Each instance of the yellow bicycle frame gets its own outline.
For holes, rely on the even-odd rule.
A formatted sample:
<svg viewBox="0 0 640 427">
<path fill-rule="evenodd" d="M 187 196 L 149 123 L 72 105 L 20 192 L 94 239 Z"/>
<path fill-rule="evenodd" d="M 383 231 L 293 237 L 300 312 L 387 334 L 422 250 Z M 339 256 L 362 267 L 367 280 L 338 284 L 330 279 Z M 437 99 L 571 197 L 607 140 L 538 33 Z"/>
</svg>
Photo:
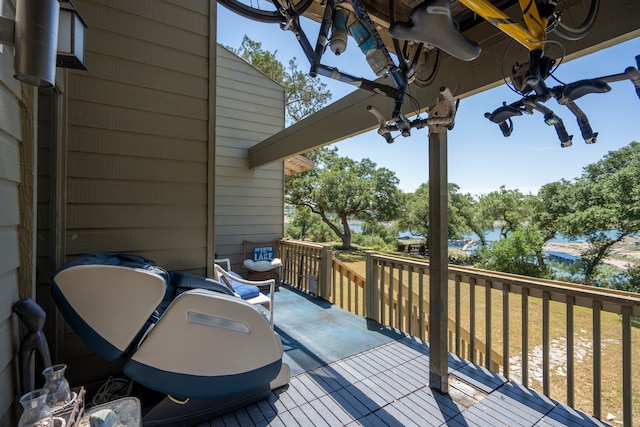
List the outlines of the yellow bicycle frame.
<svg viewBox="0 0 640 427">
<path fill-rule="evenodd" d="M 522 11 L 523 17 L 527 28 L 513 21 L 510 17 L 486 0 L 458 0 L 463 4 L 474 12 L 524 46 L 530 50 L 543 50 L 544 43 L 546 39 L 546 35 L 545 31 L 548 19 L 540 16 L 535 0 L 519 0 L 520 7 Z"/>
</svg>

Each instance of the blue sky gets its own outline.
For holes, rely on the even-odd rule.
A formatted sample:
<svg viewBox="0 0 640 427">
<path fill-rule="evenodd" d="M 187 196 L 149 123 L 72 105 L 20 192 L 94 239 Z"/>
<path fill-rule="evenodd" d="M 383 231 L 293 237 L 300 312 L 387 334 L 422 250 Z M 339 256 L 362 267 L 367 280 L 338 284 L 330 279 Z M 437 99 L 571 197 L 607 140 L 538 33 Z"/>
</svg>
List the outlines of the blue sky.
<svg viewBox="0 0 640 427">
<path fill-rule="evenodd" d="M 640 102 L 630 81 L 611 83 L 612 90 L 605 94 L 593 94 L 580 99 L 576 102 L 587 115 L 594 131 L 599 132 L 597 144 L 585 145 L 572 114 L 551 100 L 547 103 L 564 121 L 569 133 L 574 135 L 573 147 L 561 148 L 553 127 L 545 125 L 541 115 L 515 117 L 513 134 L 508 138 L 503 137 L 498 127 L 484 118 L 484 113 L 499 107 L 503 102 L 512 103 L 519 97 L 504 85 L 461 100 L 454 129 L 449 132 L 449 181 L 458 184 L 464 193 L 483 194 L 496 190 L 502 185 L 535 194 L 542 185 L 562 179 L 570 180 L 579 176 L 586 165 L 596 162 L 608 152 L 626 146 L 632 141 L 640 141 Z M 428 134 L 426 129 L 413 131 L 410 138 L 398 137 L 393 144 L 388 144 L 373 131 L 336 143 L 340 155 L 356 159 L 369 158 L 379 166 L 393 170 L 400 181 L 400 188 L 407 193 L 413 191 L 421 184 L 428 181 Z M 307 70 L 308 63 L 293 34 L 280 30 L 278 25 L 253 22 L 218 6 L 218 43 L 238 48 L 244 35 L 262 43 L 263 50 L 276 51 L 278 59 L 285 64 L 296 56 L 300 70 Z M 640 37 L 572 61 L 562 63 L 554 74 L 560 81 L 569 82 L 622 72 L 626 67 L 635 65 L 635 56 L 640 54 Z M 346 72 L 368 78 L 375 78 L 356 44 L 350 39 L 346 52 L 337 58 L 328 50 L 323 57 L 323 63 L 335 66 Z M 353 86 L 326 78 L 321 78 L 333 93 L 333 102 L 353 91 Z M 317 32 L 313 23 L 303 20 L 309 37 L 315 39 Z M 549 86 L 555 86 L 556 82 L 548 81 Z"/>
</svg>

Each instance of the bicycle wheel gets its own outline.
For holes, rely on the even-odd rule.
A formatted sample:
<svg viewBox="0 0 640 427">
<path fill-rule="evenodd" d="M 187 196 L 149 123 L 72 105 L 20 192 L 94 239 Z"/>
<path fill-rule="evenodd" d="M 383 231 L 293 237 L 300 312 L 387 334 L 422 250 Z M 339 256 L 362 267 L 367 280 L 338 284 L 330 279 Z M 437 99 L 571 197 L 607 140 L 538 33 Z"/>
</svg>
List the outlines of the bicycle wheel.
<svg viewBox="0 0 640 427">
<path fill-rule="evenodd" d="M 260 22 L 271 23 L 280 23 L 284 21 L 284 16 L 278 11 L 278 0 L 271 1 L 267 0 L 218 0 L 219 3 L 228 9 L 246 18 Z M 313 2 L 313 0 L 284 0 L 291 4 L 296 13 L 300 15 L 304 13 Z"/>
<path fill-rule="evenodd" d="M 399 66 L 403 73 L 408 74 L 408 82 L 414 84 L 419 87 L 425 87 L 432 83 L 437 73 L 439 67 L 440 51 L 439 49 L 420 43 L 414 41 L 400 40 L 393 38 L 394 51 L 399 60 Z M 389 0 L 389 19 L 391 23 L 396 22 L 396 9 L 395 0 Z"/>
<path fill-rule="evenodd" d="M 556 9 L 559 16 L 559 21 L 554 31 L 557 34 L 561 37 L 568 40 L 579 40 L 589 33 L 594 24 L 597 15 L 599 4 L 599 0 L 559 0 Z"/>
<path fill-rule="evenodd" d="M 440 49 L 436 48 L 429 49 L 425 47 L 420 50 L 419 56 L 415 58 L 414 73 L 409 81 L 419 87 L 425 87 L 431 84 L 434 80 L 438 72 L 440 60 Z M 408 57 L 413 58 L 413 55 Z"/>
</svg>

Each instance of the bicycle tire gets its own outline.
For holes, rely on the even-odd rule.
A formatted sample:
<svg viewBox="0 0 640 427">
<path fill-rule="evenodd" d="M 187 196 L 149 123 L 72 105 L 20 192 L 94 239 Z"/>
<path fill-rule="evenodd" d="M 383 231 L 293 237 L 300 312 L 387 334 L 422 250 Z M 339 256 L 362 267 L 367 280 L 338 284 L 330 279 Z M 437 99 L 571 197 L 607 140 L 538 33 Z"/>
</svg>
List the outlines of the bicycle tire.
<svg viewBox="0 0 640 427">
<path fill-rule="evenodd" d="M 243 3 L 239 0 L 218 0 L 219 3 L 226 8 L 244 17 L 255 21 L 267 23 L 280 23 L 285 20 L 282 14 L 277 10 L 275 5 L 268 0 L 265 0 L 264 3 L 268 3 L 272 6 L 273 10 L 262 9 Z M 309 7 L 313 2 L 313 0 L 299 0 L 293 4 L 293 8 L 297 14 L 302 15 Z"/>
<path fill-rule="evenodd" d="M 414 67 L 413 73 L 409 80 L 409 82 L 419 87 L 425 87 L 429 85 L 433 82 L 439 68 L 440 50 L 436 48 L 430 49 L 422 43 L 412 42 L 405 40 L 400 40 L 392 37 L 395 52 L 399 62 L 399 66 L 403 74 L 409 72 L 409 63 Z M 391 23 L 396 22 L 395 4 L 395 0 L 389 0 L 389 19 Z M 435 60 L 432 65 L 427 65 L 431 56 L 432 50 L 435 50 Z"/>
<path fill-rule="evenodd" d="M 558 24 L 554 31 L 557 35 L 567 40 L 579 40 L 586 36 L 592 28 L 595 22 L 597 16 L 599 5 L 599 0 L 581 0 L 580 2 L 570 1 L 559 2 L 556 10 L 562 13 L 562 18 Z M 570 8 L 578 9 L 580 14 L 570 12 Z M 579 3 L 583 3 L 581 7 Z"/>
<path fill-rule="evenodd" d="M 415 85 L 419 87 L 428 87 L 434 80 L 439 70 L 440 60 L 440 49 L 435 48 L 429 51 L 423 49 L 423 56 L 418 62 L 412 82 Z"/>
</svg>

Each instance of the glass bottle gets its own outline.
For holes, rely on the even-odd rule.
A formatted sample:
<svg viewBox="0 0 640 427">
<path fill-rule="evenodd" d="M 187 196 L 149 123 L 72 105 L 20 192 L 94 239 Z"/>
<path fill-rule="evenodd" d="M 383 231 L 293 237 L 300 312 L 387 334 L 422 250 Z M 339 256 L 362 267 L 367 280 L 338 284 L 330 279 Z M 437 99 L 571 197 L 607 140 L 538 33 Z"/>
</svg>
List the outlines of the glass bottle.
<svg viewBox="0 0 640 427">
<path fill-rule="evenodd" d="M 44 375 L 45 379 L 44 389 L 48 390 L 48 395 L 46 401 L 49 406 L 53 409 L 71 400 L 71 393 L 69 384 L 64 376 L 67 366 L 64 364 L 57 364 L 44 369 L 42 373 Z"/>
<path fill-rule="evenodd" d="M 48 392 L 46 389 L 36 389 L 22 396 L 19 400 L 20 403 L 23 407 L 24 411 L 19 420 L 18 427 L 53 427 L 53 419 L 51 410 L 46 403 Z"/>
</svg>

